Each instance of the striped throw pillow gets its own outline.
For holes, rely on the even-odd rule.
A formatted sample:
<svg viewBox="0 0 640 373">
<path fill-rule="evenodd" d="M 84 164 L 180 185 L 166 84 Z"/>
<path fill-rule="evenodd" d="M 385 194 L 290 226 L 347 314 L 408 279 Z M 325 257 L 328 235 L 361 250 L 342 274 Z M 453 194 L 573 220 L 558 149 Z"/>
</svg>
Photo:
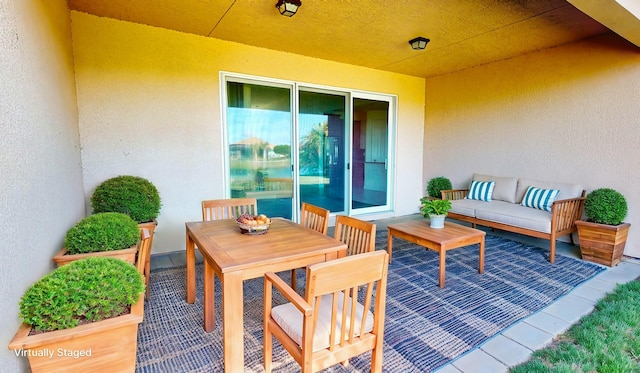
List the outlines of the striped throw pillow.
<svg viewBox="0 0 640 373">
<path fill-rule="evenodd" d="M 553 203 L 557 198 L 560 191 L 553 189 L 541 189 L 531 186 L 527 190 L 523 199 L 521 203 L 522 206 L 534 208 L 550 212 Z"/>
<path fill-rule="evenodd" d="M 495 186 L 495 181 L 477 181 L 473 180 L 471 184 L 468 194 L 465 198 L 468 199 L 487 201 L 487 202 L 492 200 L 492 196 L 493 190 Z"/>
</svg>

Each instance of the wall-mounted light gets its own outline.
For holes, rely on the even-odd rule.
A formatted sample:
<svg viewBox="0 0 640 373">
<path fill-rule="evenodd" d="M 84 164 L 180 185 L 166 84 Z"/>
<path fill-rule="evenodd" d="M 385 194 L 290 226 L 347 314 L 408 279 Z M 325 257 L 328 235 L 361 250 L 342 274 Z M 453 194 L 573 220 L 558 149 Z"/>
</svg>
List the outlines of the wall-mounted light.
<svg viewBox="0 0 640 373">
<path fill-rule="evenodd" d="M 294 15 L 297 11 L 300 6 L 302 5 L 300 0 L 278 0 L 276 7 L 280 13 L 282 15 L 290 17 Z"/>
<path fill-rule="evenodd" d="M 409 43 L 414 50 L 421 50 L 425 49 L 427 45 L 430 41 L 431 40 L 423 37 L 417 37 L 409 41 Z"/>
</svg>

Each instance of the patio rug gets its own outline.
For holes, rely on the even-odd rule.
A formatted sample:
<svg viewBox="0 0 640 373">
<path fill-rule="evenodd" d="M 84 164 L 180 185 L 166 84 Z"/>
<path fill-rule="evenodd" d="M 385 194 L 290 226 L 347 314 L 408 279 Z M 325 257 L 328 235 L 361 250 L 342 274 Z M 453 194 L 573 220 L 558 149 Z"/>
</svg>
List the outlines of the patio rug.
<svg viewBox="0 0 640 373">
<path fill-rule="evenodd" d="M 558 255 L 553 265 L 547 261 L 548 251 L 487 234 L 485 245 L 485 274 L 478 274 L 478 244 L 447 252 L 446 288 L 438 288 L 438 254 L 400 239 L 394 239 L 393 260 L 389 267 L 385 326 L 383 372 L 428 372 L 448 363 L 464 353 L 477 347 L 494 335 L 521 319 L 543 308 L 604 269 L 597 265 Z M 185 302 L 185 285 L 186 269 L 182 267 L 151 271 L 151 299 L 145 306 L 144 320 L 139 329 L 138 339 L 137 372 L 223 372 L 220 282 L 216 279 L 216 327 L 210 334 L 203 331 L 202 264 L 197 264 L 197 300 L 193 305 Z M 244 328 L 245 372 L 263 372 L 263 279 L 259 278 L 244 282 Z M 273 366 L 276 372 L 300 371 L 298 365 L 274 339 Z M 330 372 L 370 372 L 370 352 L 357 357 L 350 359 L 348 368 L 339 364 L 325 371 Z M 378 231 L 376 249 L 386 249 L 387 231 Z M 304 285 L 304 271 L 297 271 L 300 275 L 298 291 L 302 292 Z M 279 274 L 288 282 L 289 272 Z M 274 303 L 281 303 L 283 298 L 275 298 Z"/>
</svg>

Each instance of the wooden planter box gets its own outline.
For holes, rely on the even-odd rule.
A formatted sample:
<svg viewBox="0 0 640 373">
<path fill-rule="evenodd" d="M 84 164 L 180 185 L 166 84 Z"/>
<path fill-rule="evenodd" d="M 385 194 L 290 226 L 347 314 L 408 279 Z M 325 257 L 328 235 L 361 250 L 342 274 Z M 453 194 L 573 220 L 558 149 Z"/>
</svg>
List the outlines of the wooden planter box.
<svg viewBox="0 0 640 373">
<path fill-rule="evenodd" d="M 144 301 L 142 293 L 136 304 L 131 307 L 131 313 L 106 320 L 78 326 L 74 328 L 43 333 L 29 336 L 31 326 L 23 323 L 9 344 L 9 349 L 16 351 L 17 356 L 27 356 L 32 373 L 47 372 L 96 372 L 101 371 L 114 373 L 119 372 L 135 372 L 136 361 L 138 324 L 143 321 Z"/>
<path fill-rule="evenodd" d="M 68 254 L 67 248 L 63 248 L 52 258 L 58 267 L 68 264 L 76 260 L 92 257 L 101 256 L 112 257 L 124 260 L 134 265 L 136 262 L 136 256 L 138 249 L 137 244 L 127 249 L 118 250 L 101 252 L 77 254 Z"/>
<path fill-rule="evenodd" d="M 616 226 L 606 225 L 583 221 L 576 221 L 582 259 L 609 266 L 615 266 L 621 261 L 630 227 L 630 223 L 623 223 Z"/>
</svg>

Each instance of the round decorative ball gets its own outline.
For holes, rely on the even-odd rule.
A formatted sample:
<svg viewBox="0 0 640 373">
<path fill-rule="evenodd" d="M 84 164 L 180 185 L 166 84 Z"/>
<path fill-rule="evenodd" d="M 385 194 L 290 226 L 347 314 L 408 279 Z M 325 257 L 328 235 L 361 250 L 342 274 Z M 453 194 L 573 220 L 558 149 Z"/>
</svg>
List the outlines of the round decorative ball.
<svg viewBox="0 0 640 373">
<path fill-rule="evenodd" d="M 135 176 L 126 175 L 122 175 L 107 180 L 97 186 L 91 198 L 92 207 L 94 213 L 110 212 L 120 212 L 128 215 L 134 220 L 139 223 L 152 221 L 157 218 L 161 207 L 161 200 L 157 188 L 147 179 Z"/>
<path fill-rule="evenodd" d="M 591 191 L 587 196 L 585 200 L 584 210 L 588 221 L 601 224 L 612 225 L 617 225 L 621 223 L 626 216 L 628 211 L 626 199 L 620 192 L 610 188 L 602 188 Z"/>
</svg>

